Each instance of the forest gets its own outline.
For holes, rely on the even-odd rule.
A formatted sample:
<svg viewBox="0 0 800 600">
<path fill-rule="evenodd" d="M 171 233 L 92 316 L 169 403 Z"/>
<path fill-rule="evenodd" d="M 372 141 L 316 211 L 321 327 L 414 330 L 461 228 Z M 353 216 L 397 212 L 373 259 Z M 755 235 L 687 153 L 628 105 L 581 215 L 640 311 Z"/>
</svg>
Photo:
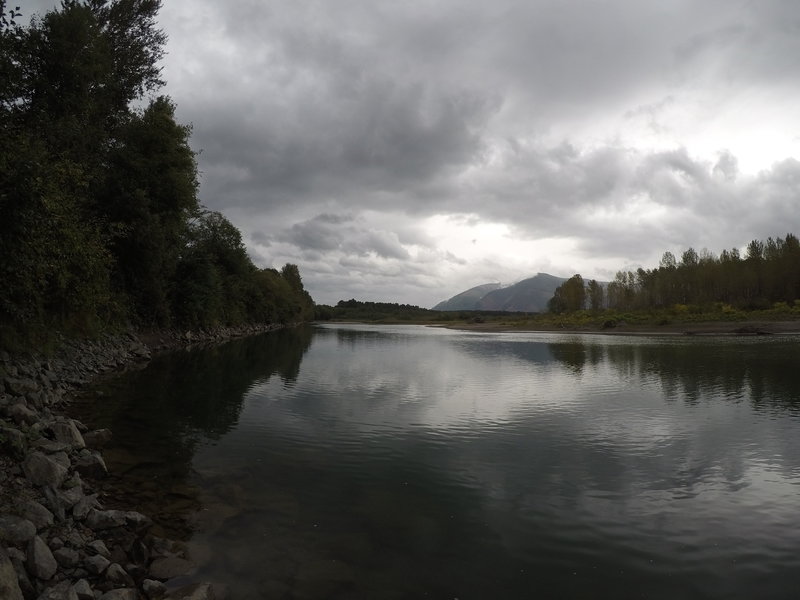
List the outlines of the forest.
<svg viewBox="0 0 800 600">
<path fill-rule="evenodd" d="M 557 289 L 548 306 L 551 313 L 564 313 L 587 309 L 642 310 L 673 308 L 703 312 L 712 309 L 726 311 L 751 311 L 800 306 L 800 242 L 794 234 L 789 233 L 784 238 L 778 237 L 765 240 L 753 240 L 747 245 L 743 257 L 737 248 L 722 250 L 718 257 L 706 249 L 699 253 L 692 248 L 685 250 L 678 259 L 670 252 L 665 252 L 657 268 L 617 272 L 615 279 L 604 286 L 593 279 L 585 285 L 581 275 L 575 275 Z"/>
<path fill-rule="evenodd" d="M 221 214 L 200 205 L 197 158 L 189 143 L 191 127 L 176 121 L 174 101 L 158 92 L 163 85 L 159 63 L 164 56 L 165 34 L 155 24 L 161 0 L 63 0 L 60 6 L 40 16 L 24 16 L 0 0 L 0 282 L 0 333 L 3 341 L 53 329 L 83 335 L 117 327 L 155 328 L 162 327 L 201 328 L 249 323 L 292 322 L 312 319 L 315 305 L 303 286 L 297 266 L 288 263 L 281 270 L 257 268 L 247 255 L 239 230 Z"/>
</svg>

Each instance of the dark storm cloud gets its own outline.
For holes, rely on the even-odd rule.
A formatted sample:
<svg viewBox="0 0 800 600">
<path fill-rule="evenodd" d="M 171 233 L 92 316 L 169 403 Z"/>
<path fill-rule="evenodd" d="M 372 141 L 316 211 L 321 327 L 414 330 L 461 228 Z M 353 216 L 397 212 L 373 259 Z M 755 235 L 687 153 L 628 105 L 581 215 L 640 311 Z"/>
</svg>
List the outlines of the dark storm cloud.
<svg viewBox="0 0 800 600">
<path fill-rule="evenodd" d="M 192 3 L 164 2 L 160 21 L 170 39 L 163 72 L 181 120 L 193 124 L 192 146 L 199 151 L 202 203 L 225 213 L 244 232 L 250 253 L 263 265 L 297 262 L 313 295 L 413 298 L 427 305 L 479 283 L 470 273 L 490 274 L 515 258 L 499 247 L 488 247 L 485 260 L 443 241 L 451 231 L 431 231 L 429 218 L 455 216 L 438 222 L 455 230 L 489 223 L 506 225 L 516 240 L 571 240 L 572 253 L 560 268 L 590 272 L 597 263 L 648 266 L 665 250 L 704 246 L 715 251 L 793 229 L 796 221 L 800 120 L 795 107 L 800 88 L 800 5 L 793 0 L 678 0 L 667 2 L 564 0 L 321 1 L 309 0 L 275 3 L 247 0 L 225 3 L 198 0 Z M 503 273 L 521 277 L 548 266 L 548 257 Z M 37 0 L 30 6 L 53 5 Z"/>
</svg>

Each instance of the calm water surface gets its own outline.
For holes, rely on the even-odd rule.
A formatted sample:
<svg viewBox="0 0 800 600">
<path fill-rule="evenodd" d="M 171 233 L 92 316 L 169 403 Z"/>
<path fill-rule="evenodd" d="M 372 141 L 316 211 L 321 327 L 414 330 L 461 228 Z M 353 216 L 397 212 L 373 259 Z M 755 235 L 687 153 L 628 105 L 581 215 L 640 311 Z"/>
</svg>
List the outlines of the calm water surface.
<svg viewBox="0 0 800 600">
<path fill-rule="evenodd" d="M 185 539 L 199 568 L 193 579 L 225 583 L 233 599 L 292 598 L 658 598 L 794 598 L 800 587 L 800 341 L 797 337 L 742 338 L 618 337 L 523 333 L 480 334 L 421 327 L 347 325 L 277 332 L 215 348 L 169 354 L 98 389 L 96 399 L 78 405 L 79 416 L 94 427 L 111 427 L 117 437 L 106 458 L 114 475 L 110 486 L 155 517 L 163 534 Z"/>
</svg>

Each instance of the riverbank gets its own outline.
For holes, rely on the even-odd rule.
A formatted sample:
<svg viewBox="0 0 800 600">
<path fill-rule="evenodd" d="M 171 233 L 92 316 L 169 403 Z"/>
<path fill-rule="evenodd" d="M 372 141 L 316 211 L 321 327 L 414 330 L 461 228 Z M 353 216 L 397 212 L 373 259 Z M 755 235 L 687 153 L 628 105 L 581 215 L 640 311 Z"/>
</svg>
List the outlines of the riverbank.
<svg viewBox="0 0 800 600">
<path fill-rule="evenodd" d="M 469 331 L 492 332 L 548 332 L 614 335 L 756 335 L 800 334 L 800 320 L 784 321 L 751 320 L 747 321 L 719 321 L 672 323 L 660 325 L 644 323 L 628 323 L 622 322 L 600 326 L 590 326 L 578 327 L 567 324 L 508 324 L 488 322 L 480 323 L 437 324 L 438 327 Z"/>
<path fill-rule="evenodd" d="M 269 324 L 195 332 L 163 330 L 107 336 L 97 340 L 62 340 L 52 357 L 37 354 L 15 355 L 0 351 L 0 598 L 7 600 L 176 600 L 183 597 L 198 600 L 220 600 L 225 592 L 208 583 L 175 588 L 171 582 L 189 573 L 193 567 L 181 544 L 151 535 L 149 517 L 135 511 L 105 510 L 96 483 L 109 474 L 101 452 L 113 434 L 110 430 L 94 430 L 64 414 L 74 392 L 101 376 L 145 364 L 154 353 L 200 344 L 215 344 L 280 328 Z"/>
</svg>

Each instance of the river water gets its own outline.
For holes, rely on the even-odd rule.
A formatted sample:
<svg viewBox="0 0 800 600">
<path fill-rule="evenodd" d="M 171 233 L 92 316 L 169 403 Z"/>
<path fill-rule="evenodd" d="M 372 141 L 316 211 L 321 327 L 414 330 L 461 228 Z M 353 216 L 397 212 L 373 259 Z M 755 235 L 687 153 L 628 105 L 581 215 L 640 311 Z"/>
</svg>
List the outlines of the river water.
<svg viewBox="0 0 800 600">
<path fill-rule="evenodd" d="M 210 348 L 157 356 L 148 366 L 101 385 L 75 408 L 89 426 L 112 428 L 116 439 L 105 455 L 112 473 L 108 491 L 156 519 L 157 533 L 185 540 L 199 569 L 189 579 L 227 584 L 232 599 L 399 598 L 479 599 L 554 598 L 793 598 L 800 589 L 800 340 L 796 337 L 637 337 L 527 333 L 472 333 L 417 326 L 330 325 L 271 333 Z"/>
</svg>

